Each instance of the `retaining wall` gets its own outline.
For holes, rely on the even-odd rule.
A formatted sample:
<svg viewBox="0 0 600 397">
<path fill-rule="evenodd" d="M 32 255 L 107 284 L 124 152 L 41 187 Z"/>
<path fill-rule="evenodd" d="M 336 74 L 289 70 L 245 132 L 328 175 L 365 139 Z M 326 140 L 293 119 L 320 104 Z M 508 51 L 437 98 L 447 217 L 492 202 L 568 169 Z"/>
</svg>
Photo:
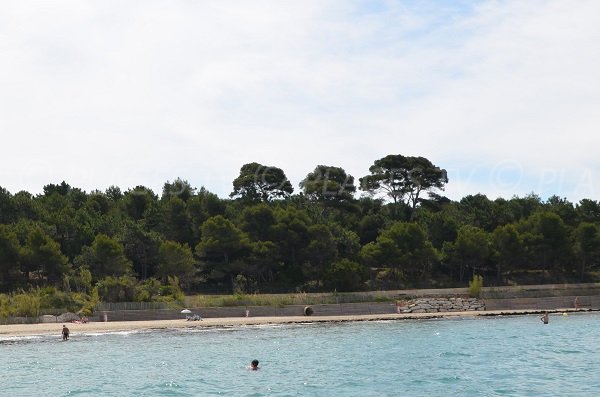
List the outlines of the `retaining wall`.
<svg viewBox="0 0 600 397">
<path fill-rule="evenodd" d="M 249 317 L 260 317 L 303 316 L 305 305 L 289 305 L 291 306 L 279 307 L 265 306 L 190 308 L 193 313 L 199 315 L 204 318 L 216 318 L 245 317 L 247 309 Z M 325 304 L 313 305 L 309 306 L 313 309 L 314 316 L 322 316 L 374 314 L 396 313 L 396 308 L 395 303 L 388 302 L 382 303 L 359 303 Z M 104 311 L 96 313 L 93 319 L 95 321 L 104 321 L 104 315 L 106 315 L 107 321 L 133 321 L 156 320 L 182 319 L 187 316 L 179 310 L 138 310 Z"/>
<path fill-rule="evenodd" d="M 351 303 L 311 305 L 313 316 L 325 316 L 375 314 L 404 313 L 497 310 L 552 310 L 574 308 L 574 302 L 575 296 L 560 296 L 562 297 L 527 298 L 484 299 L 480 300 L 464 297 L 440 298 L 442 297 L 424 298 L 404 301 L 398 306 L 394 302 L 369 303 Z M 204 318 L 214 318 L 245 317 L 247 309 L 249 317 L 303 316 L 305 305 L 291 305 L 283 307 L 262 306 L 190 308 L 192 312 Z M 179 310 L 130 310 L 97 312 L 92 321 L 104 321 L 104 314 L 107 321 L 127 321 L 184 319 L 185 315 Z M 580 308 L 587 309 L 600 310 L 600 296 L 579 296 Z"/>
<path fill-rule="evenodd" d="M 541 310 L 545 310 L 568 309 L 575 308 L 575 296 L 558 296 L 556 297 L 532 298 L 515 298 L 493 299 L 485 299 L 486 310 L 520 310 L 524 309 Z M 594 296 L 578 296 L 579 303 L 579 307 L 583 309 L 589 309 L 600 310 L 600 296 L 596 295 Z"/>
</svg>

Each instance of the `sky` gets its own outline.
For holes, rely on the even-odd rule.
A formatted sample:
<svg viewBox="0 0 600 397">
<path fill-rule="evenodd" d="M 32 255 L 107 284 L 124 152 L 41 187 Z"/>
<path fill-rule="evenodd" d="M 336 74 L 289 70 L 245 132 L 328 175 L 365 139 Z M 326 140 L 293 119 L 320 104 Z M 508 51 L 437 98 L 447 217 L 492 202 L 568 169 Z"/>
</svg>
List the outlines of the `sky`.
<svg viewBox="0 0 600 397">
<path fill-rule="evenodd" d="M 63 181 L 89 192 L 117 186 L 125 191 L 141 184 L 161 193 L 163 184 L 178 178 L 227 198 L 243 164 L 254 162 L 283 169 L 297 192 L 299 182 L 318 165 L 341 167 L 357 179 L 366 175 L 374 161 L 390 154 L 425 157 L 448 172 L 449 183 L 442 194 L 454 200 L 480 192 L 491 199 L 536 194 L 544 199 L 554 195 L 576 202 L 584 198 L 600 200 L 600 23 L 600 2 L 596 0 L 419 1 L 287 0 L 277 1 L 106 0 L 0 1 L 0 186 L 13 192 L 41 193 L 44 185 Z"/>
</svg>

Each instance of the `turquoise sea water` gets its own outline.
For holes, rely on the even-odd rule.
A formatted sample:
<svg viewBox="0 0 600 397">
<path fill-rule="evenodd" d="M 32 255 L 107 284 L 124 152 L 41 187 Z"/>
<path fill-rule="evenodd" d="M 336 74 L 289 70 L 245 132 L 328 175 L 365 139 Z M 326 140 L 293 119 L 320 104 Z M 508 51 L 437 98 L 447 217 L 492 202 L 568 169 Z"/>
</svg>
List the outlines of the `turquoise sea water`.
<svg viewBox="0 0 600 397">
<path fill-rule="evenodd" d="M 373 322 L 315 324 L 172 330 L 99 334 L 73 334 L 70 341 L 60 342 L 59 327 L 55 336 L 0 339 L 0 396 L 338 396 L 600 396 L 600 314 L 572 314 L 567 317 L 552 314 L 549 325 L 543 325 L 536 316 L 524 316 Z M 250 371 L 245 368 L 253 358 L 260 360 L 261 371 Z"/>
</svg>

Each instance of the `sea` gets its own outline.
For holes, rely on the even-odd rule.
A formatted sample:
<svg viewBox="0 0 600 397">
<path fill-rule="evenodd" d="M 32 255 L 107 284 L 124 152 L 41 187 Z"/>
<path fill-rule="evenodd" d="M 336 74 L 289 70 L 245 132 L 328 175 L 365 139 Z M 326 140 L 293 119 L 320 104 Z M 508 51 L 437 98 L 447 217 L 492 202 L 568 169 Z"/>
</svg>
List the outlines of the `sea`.
<svg viewBox="0 0 600 397">
<path fill-rule="evenodd" d="M 61 341 L 59 327 L 55 336 L 0 337 L 0 396 L 363 396 L 600 396 L 600 314 L 551 314 L 549 324 L 544 325 L 536 315 L 326 323 L 176 329 L 102 333 L 72 333 L 69 341 Z M 247 370 L 253 358 L 260 362 L 258 371 Z"/>
</svg>

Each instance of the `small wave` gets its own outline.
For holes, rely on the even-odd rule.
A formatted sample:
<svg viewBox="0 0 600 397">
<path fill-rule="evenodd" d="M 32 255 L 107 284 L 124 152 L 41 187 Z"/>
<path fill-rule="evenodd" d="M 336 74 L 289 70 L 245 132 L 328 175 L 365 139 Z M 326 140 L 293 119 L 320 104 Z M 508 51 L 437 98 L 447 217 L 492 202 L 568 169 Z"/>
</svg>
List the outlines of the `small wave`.
<svg viewBox="0 0 600 397">
<path fill-rule="evenodd" d="M 229 332 L 233 332 L 238 330 L 242 328 L 240 328 L 233 326 L 206 326 L 208 327 L 192 328 L 172 328 L 160 330 L 160 331 L 172 333 L 187 334 L 209 333 L 222 332 L 226 331 Z"/>
<path fill-rule="evenodd" d="M 147 333 L 152 332 L 152 330 L 140 329 L 138 330 L 128 330 L 108 331 L 104 331 L 82 332 L 71 335 L 75 336 L 93 337 L 114 336 L 128 336 Z"/>
<path fill-rule="evenodd" d="M 446 376 L 439 379 L 440 382 L 445 383 L 454 383 L 462 380 L 459 376 L 455 375 L 453 376 Z"/>
<path fill-rule="evenodd" d="M 495 389 L 494 392 L 499 395 L 514 395 L 516 390 L 514 389 Z"/>
<path fill-rule="evenodd" d="M 455 352 L 443 352 L 438 354 L 439 357 L 471 357 L 472 355 L 467 353 Z"/>
<path fill-rule="evenodd" d="M 574 350 L 562 349 L 558 349 L 560 350 L 556 350 L 552 351 L 555 353 L 564 354 L 577 354 L 584 353 L 580 350 Z"/>
<path fill-rule="evenodd" d="M 247 324 L 225 325 L 220 325 L 199 327 L 177 328 L 166 329 L 162 331 L 176 332 L 186 334 L 214 332 L 236 332 L 257 329 L 257 330 L 264 329 L 288 329 L 301 328 L 309 326 L 323 326 L 319 323 L 307 322 L 309 323 L 283 323 Z"/>
<path fill-rule="evenodd" d="M 9 345 L 21 343 L 26 343 L 43 340 L 43 339 L 47 338 L 47 336 L 35 335 L 30 335 L 26 336 L 4 336 L 0 337 L 0 345 Z"/>
</svg>

